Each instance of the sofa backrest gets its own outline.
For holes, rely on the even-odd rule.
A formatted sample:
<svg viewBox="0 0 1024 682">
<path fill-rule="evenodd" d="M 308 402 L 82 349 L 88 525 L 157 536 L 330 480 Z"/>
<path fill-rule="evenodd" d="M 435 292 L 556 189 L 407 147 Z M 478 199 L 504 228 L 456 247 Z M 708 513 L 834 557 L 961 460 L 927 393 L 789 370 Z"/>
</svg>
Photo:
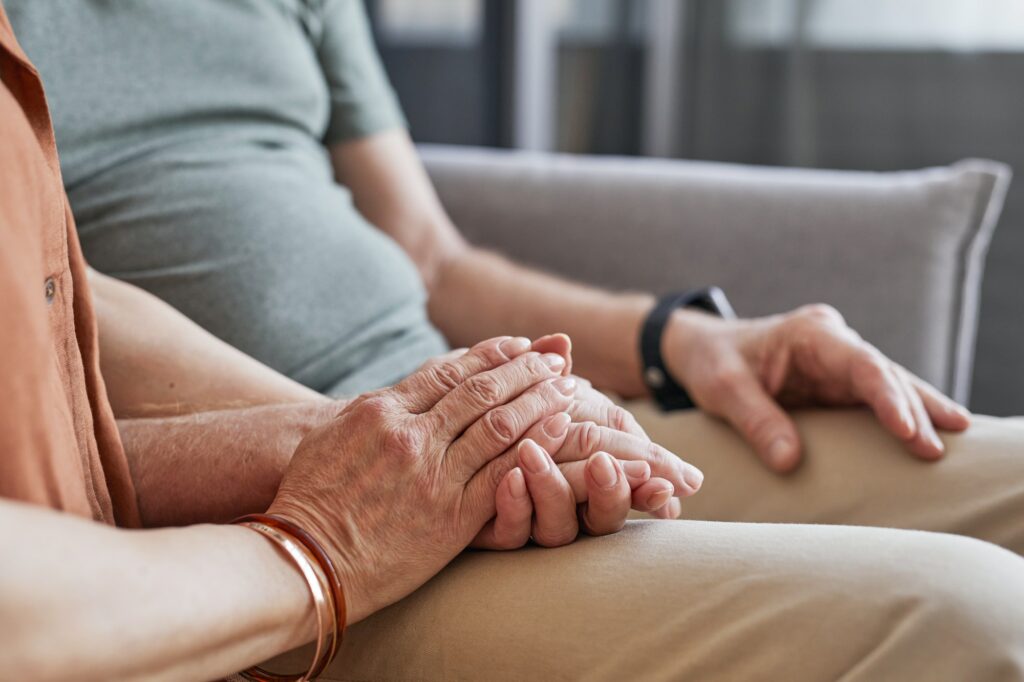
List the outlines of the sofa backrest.
<svg viewBox="0 0 1024 682">
<path fill-rule="evenodd" d="M 884 173 L 771 168 L 673 160 L 570 156 L 422 145 L 420 151 L 443 202 L 457 224 L 472 241 L 543 269 L 607 287 L 641 289 L 660 293 L 710 284 L 723 286 L 741 315 L 762 315 L 785 311 L 809 302 L 827 302 L 838 308 L 862 335 L 899 362 L 963 402 L 968 399 L 984 259 L 1011 174 L 1007 166 L 988 160 L 965 160 L 947 167 Z"/>
</svg>

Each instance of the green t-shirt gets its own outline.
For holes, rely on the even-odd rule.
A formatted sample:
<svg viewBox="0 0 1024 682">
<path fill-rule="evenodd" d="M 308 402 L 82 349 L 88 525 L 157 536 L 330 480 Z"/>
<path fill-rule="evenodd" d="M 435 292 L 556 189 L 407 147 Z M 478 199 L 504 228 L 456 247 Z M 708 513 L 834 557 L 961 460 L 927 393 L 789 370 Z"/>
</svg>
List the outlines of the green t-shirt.
<svg viewBox="0 0 1024 682">
<path fill-rule="evenodd" d="M 374 49 L 361 0 L 5 0 L 5 5 L 19 40 L 42 74 L 55 124 L 64 178 L 87 259 L 96 268 L 151 291 L 221 338 L 280 371 L 322 392 L 351 394 L 394 382 L 446 347 L 426 316 L 424 289 L 414 266 L 394 242 L 366 222 L 355 209 L 347 190 L 334 182 L 326 149 L 330 144 L 405 125 L 400 110 Z"/>
</svg>

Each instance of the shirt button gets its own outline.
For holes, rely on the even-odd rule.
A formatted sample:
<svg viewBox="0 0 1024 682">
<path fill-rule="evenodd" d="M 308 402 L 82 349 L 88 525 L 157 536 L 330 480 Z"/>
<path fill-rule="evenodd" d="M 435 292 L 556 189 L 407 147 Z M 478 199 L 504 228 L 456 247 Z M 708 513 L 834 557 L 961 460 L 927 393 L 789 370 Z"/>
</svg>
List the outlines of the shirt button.
<svg viewBox="0 0 1024 682">
<path fill-rule="evenodd" d="M 45 285 L 44 287 L 46 303 L 48 304 L 52 304 L 55 294 L 55 283 L 54 278 L 50 277 L 45 280 Z"/>
</svg>

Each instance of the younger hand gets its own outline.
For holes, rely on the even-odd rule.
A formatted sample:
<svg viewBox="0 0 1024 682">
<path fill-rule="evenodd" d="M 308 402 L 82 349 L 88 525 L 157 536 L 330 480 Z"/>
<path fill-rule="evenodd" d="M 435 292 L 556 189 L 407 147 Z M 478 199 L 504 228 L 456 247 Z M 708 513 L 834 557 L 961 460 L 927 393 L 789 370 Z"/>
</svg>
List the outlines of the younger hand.
<svg viewBox="0 0 1024 682">
<path fill-rule="evenodd" d="M 652 441 L 630 412 L 593 387 L 589 381 L 581 377 L 571 376 L 576 384 L 572 404 L 567 411 L 571 418 L 571 437 L 566 440 L 567 446 L 554 450 L 557 458 L 584 459 L 601 450 L 605 450 L 622 460 L 646 461 L 651 468 L 653 478 L 669 481 L 679 496 L 669 495 L 664 504 L 657 506 L 634 504 L 635 509 L 646 511 L 659 518 L 678 519 L 682 509 L 680 499 L 696 492 L 702 484 L 704 474 L 678 456 Z M 568 358 L 563 374 L 567 375 L 571 370 L 571 341 L 566 334 L 553 334 L 536 339 L 531 346 L 534 351 L 544 353 L 556 353 Z"/>
<path fill-rule="evenodd" d="M 498 487 L 496 499 L 496 515 L 479 533 L 471 546 L 483 549 L 510 550 L 523 546 L 532 538 L 539 546 L 554 547 L 571 543 L 581 531 L 590 535 L 603 535 L 616 532 L 623 527 L 631 507 L 644 510 L 663 506 L 673 493 L 672 484 L 663 479 L 651 479 L 649 464 L 642 461 L 620 461 L 601 451 L 586 460 L 560 465 L 534 440 L 527 438 L 520 442 L 517 451 L 519 465 L 510 471 Z"/>
</svg>

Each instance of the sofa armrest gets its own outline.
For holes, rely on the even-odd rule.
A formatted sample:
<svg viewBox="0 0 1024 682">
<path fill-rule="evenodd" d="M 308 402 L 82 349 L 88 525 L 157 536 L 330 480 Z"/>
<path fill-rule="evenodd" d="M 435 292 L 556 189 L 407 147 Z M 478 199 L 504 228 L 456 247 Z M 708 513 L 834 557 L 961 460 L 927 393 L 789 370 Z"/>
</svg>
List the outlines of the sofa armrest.
<svg viewBox="0 0 1024 682">
<path fill-rule="evenodd" d="M 641 289 L 659 293 L 711 284 L 725 288 L 740 315 L 762 315 L 788 310 L 808 302 L 828 302 L 840 310 L 852 326 L 894 359 L 961 401 L 968 399 L 984 257 L 1011 174 L 1005 164 L 973 159 L 946 167 L 883 173 L 766 168 L 704 162 L 555 155 L 422 145 L 421 154 L 448 212 L 471 241 L 551 272 L 616 289 Z"/>
</svg>

